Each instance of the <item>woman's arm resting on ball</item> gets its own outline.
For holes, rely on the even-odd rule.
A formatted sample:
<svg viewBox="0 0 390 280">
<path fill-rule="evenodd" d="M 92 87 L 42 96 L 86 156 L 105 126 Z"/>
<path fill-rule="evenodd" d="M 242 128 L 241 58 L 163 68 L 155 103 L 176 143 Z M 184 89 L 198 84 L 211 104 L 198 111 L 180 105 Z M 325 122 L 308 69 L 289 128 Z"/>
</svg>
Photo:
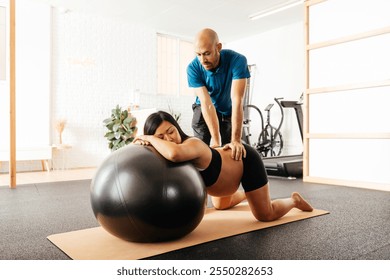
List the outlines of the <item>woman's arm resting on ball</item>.
<svg viewBox="0 0 390 280">
<path fill-rule="evenodd" d="M 142 135 L 136 137 L 132 143 L 143 145 L 150 145 L 154 147 L 164 158 L 173 162 L 193 161 L 201 157 L 204 152 L 205 147 L 208 149 L 207 145 L 206 145 L 197 138 L 190 138 L 183 142 L 179 144 L 161 139 L 155 136 L 151 135 Z"/>
</svg>

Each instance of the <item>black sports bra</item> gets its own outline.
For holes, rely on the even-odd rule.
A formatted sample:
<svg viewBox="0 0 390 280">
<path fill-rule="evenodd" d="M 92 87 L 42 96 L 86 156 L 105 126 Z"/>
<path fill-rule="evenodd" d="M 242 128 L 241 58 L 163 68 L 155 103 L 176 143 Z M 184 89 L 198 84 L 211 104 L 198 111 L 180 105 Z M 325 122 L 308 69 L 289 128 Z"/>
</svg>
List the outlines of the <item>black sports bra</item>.
<svg viewBox="0 0 390 280">
<path fill-rule="evenodd" d="M 206 187 L 208 187 L 214 184 L 217 180 L 219 176 L 221 170 L 222 162 L 221 156 L 217 150 L 210 148 L 210 149 L 212 153 L 212 158 L 210 163 L 208 167 L 200 172 L 200 174 L 202 177 Z"/>
</svg>

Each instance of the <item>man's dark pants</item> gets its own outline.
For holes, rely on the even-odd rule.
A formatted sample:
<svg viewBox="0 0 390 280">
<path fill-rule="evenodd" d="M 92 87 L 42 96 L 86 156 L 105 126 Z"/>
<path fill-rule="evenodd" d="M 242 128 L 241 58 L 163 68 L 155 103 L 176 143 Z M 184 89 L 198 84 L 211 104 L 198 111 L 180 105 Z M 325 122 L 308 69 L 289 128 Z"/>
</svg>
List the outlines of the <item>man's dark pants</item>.
<svg viewBox="0 0 390 280">
<path fill-rule="evenodd" d="M 193 111 L 192 126 L 194 136 L 200 139 L 208 145 L 210 145 L 211 135 L 202 114 L 201 110 L 201 106 L 193 103 L 192 107 Z M 220 131 L 221 136 L 222 146 L 228 143 L 230 143 L 231 139 L 231 132 L 232 128 L 231 121 L 231 116 L 225 116 L 218 112 L 217 113 L 219 123 Z"/>
</svg>

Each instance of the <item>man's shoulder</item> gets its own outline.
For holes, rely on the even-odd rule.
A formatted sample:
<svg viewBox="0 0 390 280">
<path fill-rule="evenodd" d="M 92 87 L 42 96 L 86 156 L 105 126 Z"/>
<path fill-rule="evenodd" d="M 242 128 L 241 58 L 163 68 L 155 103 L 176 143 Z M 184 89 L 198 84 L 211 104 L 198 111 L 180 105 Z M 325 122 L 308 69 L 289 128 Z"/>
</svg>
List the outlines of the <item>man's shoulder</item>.
<svg viewBox="0 0 390 280">
<path fill-rule="evenodd" d="M 244 55 L 233 50 L 229 49 L 223 49 L 220 51 L 221 55 L 222 55 L 226 57 L 234 58 L 241 57 L 245 57 Z"/>
<path fill-rule="evenodd" d="M 201 69 L 201 65 L 199 61 L 200 60 L 195 57 L 194 59 L 190 61 L 187 67 L 188 68 L 197 69 Z"/>
</svg>

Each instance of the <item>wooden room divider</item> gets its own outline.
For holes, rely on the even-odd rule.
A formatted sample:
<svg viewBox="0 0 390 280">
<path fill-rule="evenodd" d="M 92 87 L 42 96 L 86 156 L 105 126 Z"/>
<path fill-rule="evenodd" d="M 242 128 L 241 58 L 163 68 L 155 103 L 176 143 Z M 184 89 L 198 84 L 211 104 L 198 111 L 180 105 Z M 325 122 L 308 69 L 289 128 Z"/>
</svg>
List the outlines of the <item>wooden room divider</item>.
<svg viewBox="0 0 390 280">
<path fill-rule="evenodd" d="M 314 0 L 305 2 L 305 28 L 306 88 L 304 96 L 304 181 L 386 190 L 390 191 L 390 32 L 390 2 L 386 0 Z"/>
</svg>

